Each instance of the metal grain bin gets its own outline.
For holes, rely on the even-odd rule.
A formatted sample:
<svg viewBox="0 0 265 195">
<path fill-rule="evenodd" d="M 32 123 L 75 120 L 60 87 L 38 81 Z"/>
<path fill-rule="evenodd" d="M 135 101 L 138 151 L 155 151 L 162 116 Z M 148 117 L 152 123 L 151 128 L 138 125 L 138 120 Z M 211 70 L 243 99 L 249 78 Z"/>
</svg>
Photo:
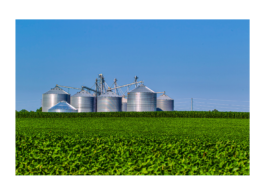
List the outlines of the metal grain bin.
<svg viewBox="0 0 265 195">
<path fill-rule="evenodd" d="M 48 112 L 77 112 L 79 111 L 67 102 L 66 101 L 62 101 L 58 103 L 54 106 L 49 109 L 48 108 Z"/>
<path fill-rule="evenodd" d="M 93 94 L 94 98 L 94 112 L 97 112 L 97 97 L 96 93 Z"/>
<path fill-rule="evenodd" d="M 145 85 L 142 84 L 140 85 L 128 93 L 127 107 L 127 111 L 135 111 L 139 112 L 144 111 L 156 111 L 157 95 L 154 91 L 145 86 Z"/>
<path fill-rule="evenodd" d="M 163 94 L 157 98 L 157 111 L 174 111 L 174 100 L 168 96 L 164 94 Z"/>
<path fill-rule="evenodd" d="M 97 99 L 97 112 L 121 112 L 122 110 L 122 97 L 109 90 L 108 89 L 107 93 L 99 95 Z"/>
<path fill-rule="evenodd" d="M 122 112 L 126 112 L 127 110 L 127 100 L 124 95 L 123 97 L 122 95 Z"/>
<path fill-rule="evenodd" d="M 69 94 L 59 87 L 55 86 L 57 87 L 53 88 L 47 92 L 42 95 L 42 112 L 48 112 L 48 109 L 52 107 L 61 101 L 65 101 L 69 103 L 70 103 L 70 94 Z"/>
<path fill-rule="evenodd" d="M 75 95 L 71 96 L 71 105 L 78 109 L 78 112 L 94 112 L 94 101 L 95 97 L 87 91 L 86 90 L 82 90 L 82 91 L 76 93 Z"/>
</svg>

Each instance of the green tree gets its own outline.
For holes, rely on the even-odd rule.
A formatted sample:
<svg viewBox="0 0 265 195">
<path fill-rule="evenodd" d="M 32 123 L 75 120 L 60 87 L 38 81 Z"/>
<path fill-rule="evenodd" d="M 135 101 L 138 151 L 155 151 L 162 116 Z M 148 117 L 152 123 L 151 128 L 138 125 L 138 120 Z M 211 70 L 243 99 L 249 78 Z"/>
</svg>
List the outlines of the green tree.
<svg viewBox="0 0 265 195">
<path fill-rule="evenodd" d="M 23 109 L 19 112 L 29 112 L 25 109 Z"/>
<path fill-rule="evenodd" d="M 217 111 L 219 110 L 216 109 L 212 110 L 212 112 L 219 112 Z"/>
<path fill-rule="evenodd" d="M 37 112 L 42 112 L 42 107 L 40 107 L 40 108 L 35 111 Z"/>
</svg>

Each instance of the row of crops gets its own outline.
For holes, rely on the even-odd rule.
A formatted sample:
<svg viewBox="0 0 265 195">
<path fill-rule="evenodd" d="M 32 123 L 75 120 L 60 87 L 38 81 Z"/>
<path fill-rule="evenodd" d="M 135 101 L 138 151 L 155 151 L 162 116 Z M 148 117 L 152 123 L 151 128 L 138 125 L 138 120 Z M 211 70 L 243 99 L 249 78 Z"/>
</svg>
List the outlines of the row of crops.
<svg viewBox="0 0 265 195">
<path fill-rule="evenodd" d="M 147 117 L 138 118 L 132 117 L 125 118 L 115 117 L 96 117 L 88 119 L 82 118 L 16 118 L 16 175 L 249 175 L 249 119 L 239 119 L 235 120 L 222 118 L 171 118 L 159 117 L 155 118 Z"/>
<path fill-rule="evenodd" d="M 32 112 L 27 112 L 25 113 L 17 112 L 16 115 L 17 118 L 72 118 L 93 117 L 169 117 L 190 118 L 232 118 L 245 119 L 249 119 L 250 115 L 249 112 L 219 112 L 197 111 L 171 111 L 169 112 L 106 112 L 78 113 L 60 113 Z"/>
</svg>

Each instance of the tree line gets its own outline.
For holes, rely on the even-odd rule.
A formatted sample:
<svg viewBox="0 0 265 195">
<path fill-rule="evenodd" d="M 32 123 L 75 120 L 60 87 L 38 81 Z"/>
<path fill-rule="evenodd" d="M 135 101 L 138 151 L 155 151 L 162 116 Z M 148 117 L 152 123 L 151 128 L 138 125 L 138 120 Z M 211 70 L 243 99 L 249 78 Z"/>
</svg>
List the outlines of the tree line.
<svg viewBox="0 0 265 195">
<path fill-rule="evenodd" d="M 16 112 L 20 112 L 24 113 L 29 112 L 34 112 L 34 111 L 29 111 L 25 109 L 23 109 L 19 111 L 16 110 Z M 42 107 L 40 107 L 40 108 L 35 111 L 35 112 L 42 112 Z"/>
</svg>

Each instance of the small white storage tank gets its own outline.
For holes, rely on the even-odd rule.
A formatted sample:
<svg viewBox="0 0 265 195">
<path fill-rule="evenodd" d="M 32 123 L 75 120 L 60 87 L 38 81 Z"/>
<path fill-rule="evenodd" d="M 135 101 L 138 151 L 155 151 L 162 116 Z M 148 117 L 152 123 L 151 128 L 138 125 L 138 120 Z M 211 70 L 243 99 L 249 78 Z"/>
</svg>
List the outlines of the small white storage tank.
<svg viewBox="0 0 265 195">
<path fill-rule="evenodd" d="M 70 103 L 70 94 L 69 94 L 59 87 L 57 86 L 47 92 L 42 95 L 42 112 L 48 112 L 48 109 L 52 107 L 57 104 L 57 103 L 61 101 L 65 101 L 69 103 Z"/>
<path fill-rule="evenodd" d="M 174 100 L 168 96 L 164 94 L 163 94 L 157 98 L 157 111 L 174 111 Z"/>
<path fill-rule="evenodd" d="M 125 95 L 123 95 L 122 98 L 122 112 L 126 112 L 127 110 L 127 98 L 126 100 Z"/>
<path fill-rule="evenodd" d="M 71 96 L 71 105 L 78 109 L 78 112 L 94 112 L 94 101 L 95 97 L 87 91 L 85 90 L 81 90 L 81 91 L 76 93 L 75 95 Z"/>
<path fill-rule="evenodd" d="M 121 112 L 122 110 L 122 98 L 123 97 L 119 96 L 110 90 L 108 89 L 106 93 L 100 95 L 97 99 L 97 112 Z"/>
<path fill-rule="evenodd" d="M 54 106 L 49 109 L 48 108 L 48 112 L 77 112 L 79 111 L 67 102 L 65 101 L 61 101 Z"/>
</svg>

